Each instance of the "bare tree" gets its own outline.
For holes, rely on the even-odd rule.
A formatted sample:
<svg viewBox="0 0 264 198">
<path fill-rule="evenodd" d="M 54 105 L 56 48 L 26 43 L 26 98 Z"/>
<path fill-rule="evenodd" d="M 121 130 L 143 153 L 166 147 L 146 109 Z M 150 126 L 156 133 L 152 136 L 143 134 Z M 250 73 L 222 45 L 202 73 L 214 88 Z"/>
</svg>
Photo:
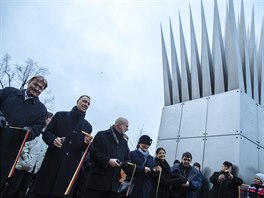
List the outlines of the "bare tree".
<svg viewBox="0 0 264 198">
<path fill-rule="evenodd" d="M 0 66 L 0 85 L 2 89 L 5 87 L 11 86 L 16 87 L 19 89 L 24 89 L 29 79 L 36 75 L 40 75 L 44 76 L 48 74 L 49 73 L 47 68 L 43 67 L 41 67 L 35 62 L 31 59 L 27 59 L 24 63 L 21 64 L 17 63 L 15 64 L 11 64 L 11 58 L 9 54 L 5 54 L 2 59 Z M 51 90 L 47 90 L 42 94 L 40 98 L 42 102 L 46 105 L 47 109 L 51 110 L 53 109 L 53 105 L 54 97 L 55 96 L 51 95 Z"/>
<path fill-rule="evenodd" d="M 141 128 L 142 129 L 139 129 L 138 133 L 133 138 L 129 138 L 129 142 L 128 142 L 130 146 L 130 149 L 135 149 L 137 146 L 139 138 L 142 136 L 145 131 L 144 130 L 144 123 Z"/>
</svg>

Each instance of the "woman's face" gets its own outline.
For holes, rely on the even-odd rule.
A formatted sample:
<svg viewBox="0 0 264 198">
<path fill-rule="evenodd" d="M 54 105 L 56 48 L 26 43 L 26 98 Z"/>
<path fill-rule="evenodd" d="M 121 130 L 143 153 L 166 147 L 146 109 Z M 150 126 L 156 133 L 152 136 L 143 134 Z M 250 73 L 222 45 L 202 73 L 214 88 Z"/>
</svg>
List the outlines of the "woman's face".
<svg viewBox="0 0 264 198">
<path fill-rule="evenodd" d="M 164 160 L 166 156 L 166 152 L 164 150 L 160 150 L 156 155 L 157 158 L 163 160 Z"/>
<path fill-rule="evenodd" d="M 255 185 L 256 184 L 262 185 L 261 179 L 257 176 L 255 176 L 254 181 Z"/>
<path fill-rule="evenodd" d="M 149 145 L 142 143 L 140 143 L 139 146 L 142 150 L 147 151 L 148 151 L 149 147 Z"/>
</svg>

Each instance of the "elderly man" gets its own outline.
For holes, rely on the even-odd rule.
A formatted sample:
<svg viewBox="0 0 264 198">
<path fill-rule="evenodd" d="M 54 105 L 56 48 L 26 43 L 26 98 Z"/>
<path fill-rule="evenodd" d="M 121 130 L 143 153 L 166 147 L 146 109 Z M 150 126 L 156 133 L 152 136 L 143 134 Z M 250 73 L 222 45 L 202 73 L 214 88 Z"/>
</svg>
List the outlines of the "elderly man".
<svg viewBox="0 0 264 198">
<path fill-rule="evenodd" d="M 90 134 L 92 131 L 92 126 L 85 118 L 86 112 L 90 105 L 90 97 L 86 95 L 81 95 L 71 111 L 67 111 L 57 112 L 54 116 L 43 134 L 43 139 L 45 143 L 49 145 L 49 147 L 45 156 L 41 167 L 39 171 L 34 185 L 32 190 L 36 195 L 39 198 L 73 197 L 73 188 L 67 196 L 64 195 L 78 165 L 82 156 L 82 152 L 86 149 L 92 138 Z"/>
<path fill-rule="evenodd" d="M 90 153 L 91 161 L 91 167 L 89 172 L 88 181 L 88 185 L 87 197 L 92 198 L 116 198 L 117 196 L 116 192 L 118 188 L 121 168 L 120 163 L 128 160 L 129 150 L 127 143 L 127 141 L 123 138 L 123 134 L 128 130 L 128 120 L 120 116 L 115 122 L 116 123 L 107 130 L 98 132 L 94 138 L 94 139 Z"/>
<path fill-rule="evenodd" d="M 38 97 L 47 86 L 47 81 L 44 77 L 40 76 L 35 76 L 28 81 L 27 89 L 21 90 L 11 87 L 7 87 L 1 90 L 0 91 L 0 187 L 2 190 L 7 180 L 8 175 L 14 163 L 20 147 L 23 141 L 25 135 L 25 131 L 29 131 L 29 139 L 33 139 L 41 133 L 42 129 L 45 125 L 47 113 L 46 107 L 41 103 Z M 10 126 L 22 128 L 26 130 L 15 129 Z"/>
</svg>

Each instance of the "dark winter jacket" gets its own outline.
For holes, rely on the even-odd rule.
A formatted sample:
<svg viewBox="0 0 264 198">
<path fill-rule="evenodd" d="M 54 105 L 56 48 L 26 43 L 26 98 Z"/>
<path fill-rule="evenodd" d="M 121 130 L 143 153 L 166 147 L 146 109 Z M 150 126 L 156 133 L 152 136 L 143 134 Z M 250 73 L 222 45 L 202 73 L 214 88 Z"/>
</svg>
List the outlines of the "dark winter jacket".
<svg viewBox="0 0 264 198">
<path fill-rule="evenodd" d="M 156 165 L 160 166 L 162 169 L 161 174 L 160 181 L 157 198 L 169 198 L 170 196 L 170 188 L 173 186 L 178 186 L 182 184 L 187 182 L 187 179 L 178 175 L 174 177 L 173 178 L 170 169 L 170 167 L 166 160 L 160 160 L 160 159 L 156 157 L 155 159 Z M 156 197 L 157 188 L 159 175 L 158 173 L 154 178 L 152 188 L 153 186 L 152 195 L 151 197 Z"/>
<path fill-rule="evenodd" d="M 175 166 L 175 170 L 173 170 L 172 175 L 179 175 L 183 176 L 189 181 L 189 185 L 188 187 L 184 187 L 180 185 L 179 186 L 175 186 L 172 188 L 171 197 L 190 198 L 197 198 L 197 191 L 201 188 L 202 184 L 201 176 L 200 174 L 194 167 L 190 166 L 189 165 L 186 169 L 181 162 L 179 165 Z M 186 176 L 184 173 L 186 170 Z"/>
<path fill-rule="evenodd" d="M 142 153 L 137 150 L 133 150 L 135 151 L 131 151 L 129 155 L 130 157 L 131 162 L 137 165 L 135 173 L 134 189 L 133 189 L 131 198 L 152 198 L 151 196 L 152 184 L 152 180 L 156 173 L 155 172 L 145 173 L 145 167 L 149 167 L 150 169 L 154 168 L 155 164 L 153 156 L 149 155 L 148 156 L 146 160 L 146 162 L 145 159 Z"/>
<path fill-rule="evenodd" d="M 210 177 L 210 181 L 213 185 L 212 189 L 210 191 L 210 198 L 237 198 L 238 196 L 238 191 L 239 193 L 238 187 L 243 184 L 243 180 L 238 177 L 233 175 L 233 179 L 227 178 L 229 179 L 224 179 L 221 183 L 218 179 L 220 174 L 222 174 L 220 171 L 218 172 L 214 172 L 212 176 Z"/>
<path fill-rule="evenodd" d="M 90 154 L 91 160 L 91 166 L 89 172 L 89 176 L 87 184 L 87 188 L 100 191 L 108 191 L 117 192 L 119 184 L 120 173 L 121 167 L 117 166 L 118 167 L 111 167 L 108 163 L 110 158 L 117 158 L 121 163 L 128 160 L 129 149 L 127 143 L 127 141 L 123 138 L 123 134 L 119 132 L 112 126 L 107 130 L 98 132 L 95 136 L 93 142 L 91 146 Z M 118 143 L 114 136 L 113 133 L 117 136 Z"/>
<path fill-rule="evenodd" d="M 60 112 L 56 113 L 47 128 L 43 134 L 43 139 L 49 146 L 41 167 L 39 171 L 33 191 L 34 193 L 39 194 L 48 195 L 63 196 L 72 177 L 80 161 L 83 152 L 87 146 L 84 142 L 84 135 L 82 131 L 89 133 L 92 131 L 92 127 L 89 122 L 84 119 L 85 113 L 77 109 L 76 105 L 70 112 Z M 55 147 L 53 143 L 56 137 L 66 137 L 65 141 L 63 144 L 62 148 Z M 71 193 L 74 191 L 72 189 Z"/>
<path fill-rule="evenodd" d="M 0 90 L 0 113 L 5 117 L 8 122 L 9 126 L 22 127 L 30 127 L 30 135 L 28 140 L 33 139 L 41 133 L 42 129 L 45 125 L 45 120 L 47 115 L 47 111 L 45 106 L 39 101 L 38 97 L 35 97 L 25 100 L 25 90 L 20 90 L 10 87 Z M 1 189 L 5 182 L 13 164 L 15 160 L 20 147 L 25 135 L 25 131 L 15 129 L 7 128 L 0 128 L 0 185 Z"/>
</svg>

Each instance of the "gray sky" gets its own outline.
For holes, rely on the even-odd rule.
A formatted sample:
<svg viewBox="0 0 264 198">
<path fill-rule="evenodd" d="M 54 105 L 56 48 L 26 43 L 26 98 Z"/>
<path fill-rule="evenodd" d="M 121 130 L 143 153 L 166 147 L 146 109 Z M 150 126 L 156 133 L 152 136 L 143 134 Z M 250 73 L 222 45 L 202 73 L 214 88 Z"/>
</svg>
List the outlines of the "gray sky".
<svg viewBox="0 0 264 198">
<path fill-rule="evenodd" d="M 76 103 L 77 98 L 81 95 L 86 94 L 92 98 L 91 106 L 87 113 L 86 118 L 93 126 L 93 134 L 100 130 L 108 129 L 117 117 L 124 116 L 130 121 L 128 136 L 134 145 L 141 129 L 156 142 L 158 133 L 162 109 L 164 105 L 163 96 L 162 61 L 161 53 L 160 24 L 162 24 L 167 47 L 167 51 L 170 59 L 169 38 L 169 18 L 171 18 L 177 52 L 179 57 L 179 25 L 178 18 L 180 13 L 184 30 L 187 49 L 190 49 L 189 34 L 189 5 L 191 6 L 198 46 L 200 49 L 200 29 L 201 23 L 200 0 L 187 1 L 183 0 L 157 1 L 146 0 L 136 1 L 96 1 L 36 0 L 32 1 L 16 0 L 0 0 L 0 29 L 0 53 L 2 58 L 7 52 L 14 63 L 20 63 L 29 58 L 35 60 L 40 66 L 47 67 L 51 73 L 47 76 L 52 93 L 55 97 L 54 106 L 54 113 L 58 111 L 70 110 Z M 254 3 L 256 38 L 259 38 L 264 9 L 264 0 L 244 0 L 246 26 L 250 28 L 251 12 Z M 203 1 L 205 11 L 208 34 L 211 40 L 213 21 L 213 0 Z M 226 1 L 219 0 L 218 4 L 223 33 L 225 28 Z M 240 0 L 234 0 L 236 18 L 240 15 Z M 155 144 L 150 149 L 154 155 Z"/>
</svg>

